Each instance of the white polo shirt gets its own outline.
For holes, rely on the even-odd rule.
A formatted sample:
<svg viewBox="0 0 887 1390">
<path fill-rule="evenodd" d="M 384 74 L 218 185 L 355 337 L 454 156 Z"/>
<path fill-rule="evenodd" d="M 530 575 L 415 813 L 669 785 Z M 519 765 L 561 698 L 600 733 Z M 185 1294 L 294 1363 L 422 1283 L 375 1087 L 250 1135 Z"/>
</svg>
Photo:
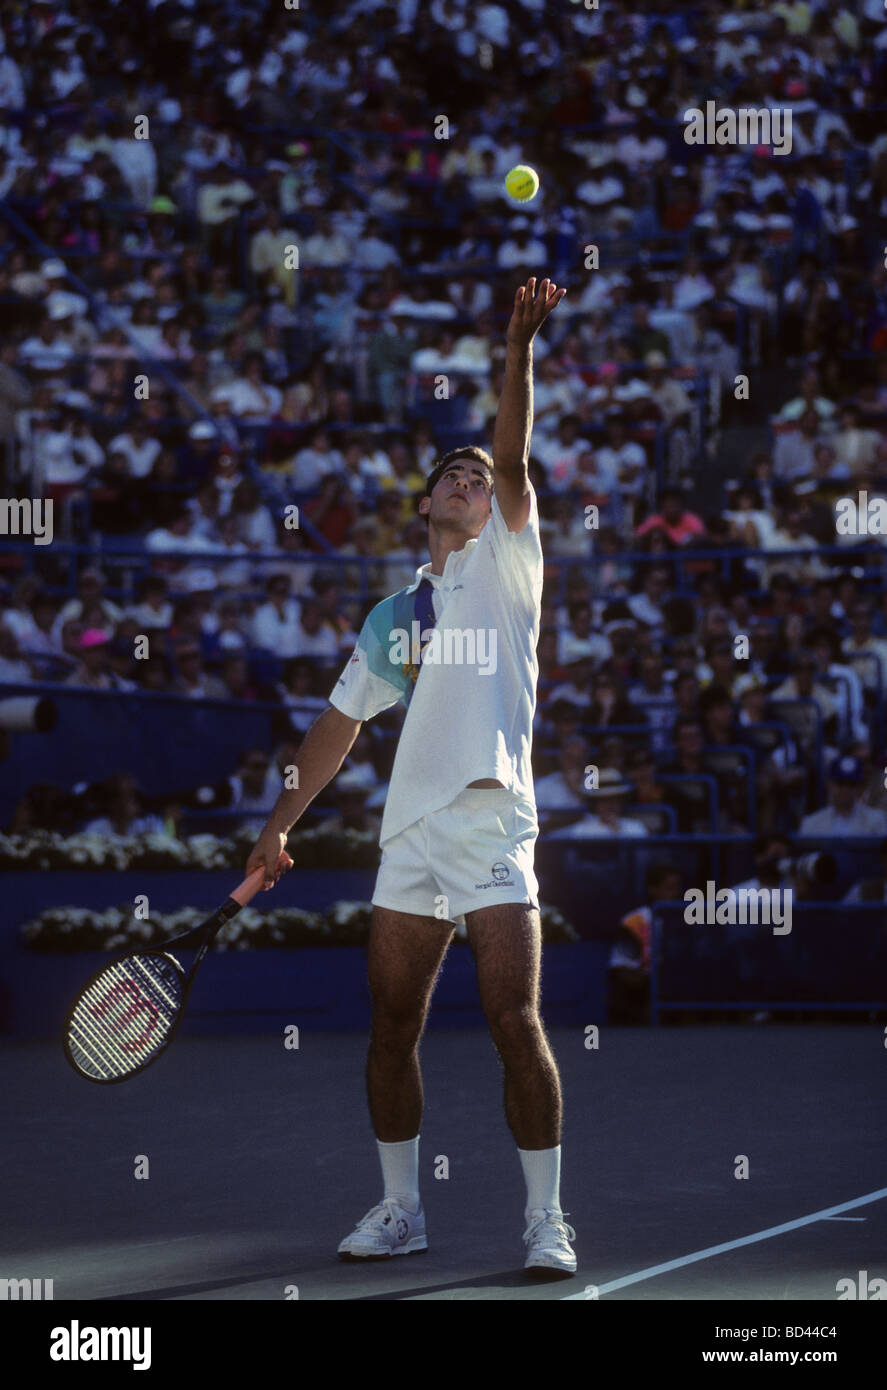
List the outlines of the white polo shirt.
<svg viewBox="0 0 887 1390">
<path fill-rule="evenodd" d="M 402 699 L 408 708 L 394 763 L 380 838 L 381 844 L 430 813 L 448 806 L 470 782 L 494 778 L 535 814 L 531 751 L 538 671 L 536 648 L 539 631 L 543 565 L 536 497 L 531 493 L 530 517 L 521 533 L 510 532 L 494 495 L 491 516 L 479 537 L 448 557 L 442 577 L 431 574 L 430 563 L 418 569 L 414 583 L 375 606 L 364 623 L 354 653 L 329 699 L 347 717 L 365 721 Z M 416 589 L 426 576 L 432 582 L 436 626 L 418 671 L 404 650 L 404 637 L 412 635 Z"/>
</svg>

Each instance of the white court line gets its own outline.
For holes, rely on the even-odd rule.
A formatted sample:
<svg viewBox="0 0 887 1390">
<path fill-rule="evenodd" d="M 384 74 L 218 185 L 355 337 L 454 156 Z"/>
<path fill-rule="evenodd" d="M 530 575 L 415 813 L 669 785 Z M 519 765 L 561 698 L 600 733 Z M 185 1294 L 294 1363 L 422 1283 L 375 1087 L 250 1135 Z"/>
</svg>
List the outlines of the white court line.
<svg viewBox="0 0 887 1390">
<path fill-rule="evenodd" d="M 756 1243 L 802 1227 L 820 1220 L 832 1218 L 836 1214 L 887 1198 L 887 1188 L 883 1188 L 864 1196 L 764 1230 L 650 1267 L 598 1286 L 599 1296 L 737 1248 Z M 566 1296 L 558 1301 L 588 1301 L 584 1292 Z"/>
</svg>

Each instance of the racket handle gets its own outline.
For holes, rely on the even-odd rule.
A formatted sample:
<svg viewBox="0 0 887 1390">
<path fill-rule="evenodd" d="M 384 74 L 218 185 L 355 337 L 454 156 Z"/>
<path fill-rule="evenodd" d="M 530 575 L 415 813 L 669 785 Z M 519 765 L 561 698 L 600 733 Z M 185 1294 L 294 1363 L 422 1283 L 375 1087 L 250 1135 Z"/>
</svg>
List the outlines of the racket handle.
<svg viewBox="0 0 887 1390">
<path fill-rule="evenodd" d="M 254 869 L 232 893 L 231 897 L 244 908 L 251 898 L 255 898 L 258 891 L 263 887 L 266 880 L 266 873 L 260 864 L 259 869 Z M 292 860 L 285 851 L 280 854 L 286 869 L 292 869 Z"/>
<path fill-rule="evenodd" d="M 258 892 L 264 885 L 265 869 L 261 866 L 256 869 L 233 890 L 229 896 L 243 908 Z"/>
</svg>

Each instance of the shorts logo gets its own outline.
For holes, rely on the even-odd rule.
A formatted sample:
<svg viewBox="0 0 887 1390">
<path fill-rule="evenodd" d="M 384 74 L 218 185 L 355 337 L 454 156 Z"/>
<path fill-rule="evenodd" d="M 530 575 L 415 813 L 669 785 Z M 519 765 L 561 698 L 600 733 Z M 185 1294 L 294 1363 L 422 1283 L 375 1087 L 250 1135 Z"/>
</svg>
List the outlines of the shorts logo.
<svg viewBox="0 0 887 1390">
<path fill-rule="evenodd" d="M 500 887 L 510 888 L 515 886 L 511 871 L 505 863 L 498 861 L 491 866 L 492 879 L 488 881 L 474 885 L 476 891 Z"/>
</svg>

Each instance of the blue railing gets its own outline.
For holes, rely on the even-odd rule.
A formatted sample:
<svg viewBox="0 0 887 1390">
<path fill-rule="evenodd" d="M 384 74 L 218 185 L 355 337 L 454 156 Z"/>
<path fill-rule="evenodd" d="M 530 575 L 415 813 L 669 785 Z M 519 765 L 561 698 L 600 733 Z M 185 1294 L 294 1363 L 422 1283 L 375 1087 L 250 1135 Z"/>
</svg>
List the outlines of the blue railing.
<svg viewBox="0 0 887 1390">
<path fill-rule="evenodd" d="M 685 902 L 657 904 L 653 915 L 650 972 L 651 1022 L 660 1023 L 664 1013 L 712 1011 L 782 1013 L 880 1012 L 887 1009 L 887 975 L 883 967 L 883 905 L 806 901 L 792 903 L 789 917 L 778 903 L 776 915 L 783 921 L 776 929 L 762 917 L 760 907 L 752 920 L 729 924 L 687 922 Z"/>
<path fill-rule="evenodd" d="M 561 909 L 585 937 L 612 939 L 621 918 L 646 902 L 645 874 L 652 865 L 666 863 L 680 875 L 683 889 L 713 881 L 718 889 L 737 885 L 756 877 L 753 835 L 695 834 L 689 835 L 606 836 L 581 840 L 554 840 L 541 835 L 536 848 L 537 871 L 548 903 Z M 811 854 L 831 856 L 829 882 L 817 887 L 818 901 L 826 901 L 831 907 L 833 929 L 839 931 L 846 905 L 841 901 L 854 882 L 881 874 L 880 838 L 816 838 L 791 836 L 796 862 Z M 882 963 L 878 968 L 883 986 L 885 974 Z M 833 942 L 836 956 L 840 953 L 838 938 Z M 884 907 L 880 908 L 883 935 Z"/>
<path fill-rule="evenodd" d="M 53 557 L 61 555 L 68 557 L 71 589 L 75 588 L 78 560 L 103 564 L 106 557 L 116 562 L 132 561 L 133 568 L 148 574 L 157 559 L 220 568 L 234 559 L 260 565 L 321 560 L 324 569 L 337 568 L 350 569 L 365 575 L 371 570 L 398 563 L 399 557 L 365 557 L 331 553 L 318 556 L 303 551 L 294 557 L 275 551 L 255 551 L 233 557 L 225 551 L 184 550 L 167 553 L 146 550 L 142 536 L 102 537 L 94 544 L 54 541 L 51 547 L 36 547 L 29 541 L 4 537 L 3 555 L 17 558 L 15 567 L 28 572 L 40 572 L 38 562 L 49 548 Z M 594 533 L 589 531 L 589 555 L 581 557 L 545 556 L 546 571 L 564 576 L 575 570 L 586 570 L 591 578 L 598 568 L 612 563 L 641 571 L 653 567 L 671 569 L 674 592 L 682 596 L 694 593 L 698 575 L 714 571 L 724 580 L 729 579 L 731 566 L 738 561 L 777 560 L 774 552 L 750 548 L 722 549 L 687 546 L 674 551 L 655 552 L 626 550 L 602 555 L 593 553 Z M 778 560 L 817 556 L 835 561 L 834 574 L 847 567 L 863 567 L 863 579 L 881 584 L 887 576 L 887 549 L 873 543 L 851 548 L 843 546 L 816 546 L 778 552 Z M 370 589 L 364 579 L 356 596 L 364 598 Z M 580 498 L 575 494 L 545 493 L 544 497 L 574 496 L 578 507 Z M 768 590 L 746 591 L 749 598 L 765 596 Z"/>
</svg>

